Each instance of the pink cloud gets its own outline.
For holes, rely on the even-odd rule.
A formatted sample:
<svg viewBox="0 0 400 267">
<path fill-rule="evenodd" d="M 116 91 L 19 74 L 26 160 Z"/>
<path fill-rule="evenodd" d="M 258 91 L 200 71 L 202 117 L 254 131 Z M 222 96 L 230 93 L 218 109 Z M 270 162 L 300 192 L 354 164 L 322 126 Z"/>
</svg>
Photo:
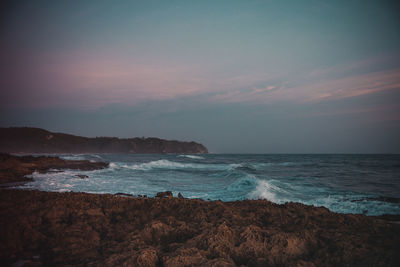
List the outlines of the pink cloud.
<svg viewBox="0 0 400 267">
<path fill-rule="evenodd" d="M 312 71 L 309 76 L 292 78 L 288 77 L 281 77 L 289 79 L 287 81 L 275 83 L 264 82 L 269 85 L 262 88 L 254 87 L 251 89 L 247 89 L 222 92 L 211 98 L 214 100 L 226 102 L 241 102 L 243 101 L 261 103 L 277 103 L 281 102 L 304 103 L 317 102 L 354 97 L 400 88 L 400 69 L 392 69 L 383 71 L 365 72 L 366 65 L 371 66 L 373 60 L 354 63 L 349 66 L 341 66 L 342 70 L 338 67 L 333 67 L 328 69 Z M 344 75 L 337 77 L 339 72 L 346 72 L 346 70 L 350 71 Z"/>
<path fill-rule="evenodd" d="M 339 99 L 360 96 L 364 95 L 392 89 L 400 88 L 400 69 L 393 70 L 357 75 L 340 79 L 330 80 L 308 85 L 307 88 L 301 87 L 297 89 L 300 90 L 307 91 L 309 94 L 305 101 L 317 102 L 326 100 Z"/>
<path fill-rule="evenodd" d="M 147 100 L 164 100 L 187 96 L 196 96 L 202 94 L 211 94 L 209 101 L 219 102 L 277 103 L 282 102 L 305 103 L 360 96 L 400 87 L 400 69 L 365 73 L 365 69 L 385 60 L 375 59 L 313 71 L 295 76 L 270 70 L 245 71 L 233 73 L 225 72 L 220 66 L 146 61 L 137 56 L 130 55 L 121 51 L 93 51 L 65 54 L 45 53 L 39 55 L 17 51 L 1 56 L 12 63 L 0 78 L 2 106 L 34 106 L 38 107 L 63 106 L 71 106 L 83 108 L 95 108 L 112 103 L 134 104 Z M 348 75 L 339 75 L 337 74 L 349 71 Z"/>
</svg>

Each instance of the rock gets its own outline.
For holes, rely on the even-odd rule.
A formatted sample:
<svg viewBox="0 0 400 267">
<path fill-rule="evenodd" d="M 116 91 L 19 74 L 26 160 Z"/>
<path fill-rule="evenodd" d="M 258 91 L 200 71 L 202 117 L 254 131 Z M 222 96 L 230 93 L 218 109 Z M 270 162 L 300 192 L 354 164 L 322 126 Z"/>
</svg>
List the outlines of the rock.
<svg viewBox="0 0 400 267">
<path fill-rule="evenodd" d="M 78 175 L 74 175 L 77 177 L 83 179 L 89 178 L 89 176 L 88 175 L 76 174 Z"/>
<path fill-rule="evenodd" d="M 136 262 L 136 266 L 141 267 L 158 266 L 158 260 L 157 251 L 154 249 L 144 249 L 140 251 L 140 255 L 137 257 Z"/>
<path fill-rule="evenodd" d="M 173 195 L 171 191 L 166 191 L 164 192 L 159 192 L 156 194 L 156 198 L 173 198 Z"/>
<path fill-rule="evenodd" d="M 178 194 L 178 198 L 181 199 L 183 199 L 184 198 L 182 194 L 179 192 Z"/>
<path fill-rule="evenodd" d="M 118 192 L 118 193 L 113 194 L 116 196 L 134 197 L 133 196 L 135 195 L 131 194 L 130 194 Z"/>
</svg>

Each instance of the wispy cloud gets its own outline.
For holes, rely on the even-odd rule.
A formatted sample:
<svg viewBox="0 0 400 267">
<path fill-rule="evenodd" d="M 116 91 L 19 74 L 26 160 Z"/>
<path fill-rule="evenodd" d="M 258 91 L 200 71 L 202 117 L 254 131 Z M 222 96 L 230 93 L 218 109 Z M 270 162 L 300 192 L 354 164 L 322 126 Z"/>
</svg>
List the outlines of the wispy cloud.
<svg viewBox="0 0 400 267">
<path fill-rule="evenodd" d="M 226 102 L 240 102 L 245 101 L 259 103 L 274 103 L 285 102 L 302 103 L 317 102 L 354 97 L 376 93 L 382 91 L 400 88 L 400 68 L 381 70 L 375 70 L 377 63 L 385 62 L 382 58 L 377 58 L 349 64 L 337 66 L 320 70 L 313 70 L 307 75 L 291 77 L 288 75 L 281 77 L 281 81 L 272 82 L 267 80 L 263 83 L 268 84 L 264 87 L 254 87 L 231 90 L 220 92 L 212 97 L 211 99 Z"/>
</svg>

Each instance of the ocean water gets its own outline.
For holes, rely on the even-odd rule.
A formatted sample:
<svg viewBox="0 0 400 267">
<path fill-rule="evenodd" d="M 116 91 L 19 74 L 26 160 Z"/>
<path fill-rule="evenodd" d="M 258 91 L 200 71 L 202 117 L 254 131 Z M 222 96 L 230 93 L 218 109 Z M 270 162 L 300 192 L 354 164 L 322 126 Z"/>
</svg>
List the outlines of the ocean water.
<svg viewBox="0 0 400 267">
<path fill-rule="evenodd" d="M 102 170 L 88 171 L 68 170 L 43 174 L 33 173 L 34 181 L 17 188 L 62 192 L 117 193 L 152 196 L 161 191 L 172 191 L 175 196 L 180 192 L 184 197 L 228 201 L 251 199 L 267 199 L 275 203 L 296 202 L 318 206 L 324 206 L 335 212 L 373 215 L 390 214 L 400 214 L 400 155 L 266 155 L 237 154 L 171 155 L 98 154 L 89 154 L 85 155 L 60 155 L 66 159 L 86 159 L 94 161 L 105 161 L 110 163 L 110 167 Z M 87 179 L 78 179 L 77 174 L 89 175 Z"/>
</svg>

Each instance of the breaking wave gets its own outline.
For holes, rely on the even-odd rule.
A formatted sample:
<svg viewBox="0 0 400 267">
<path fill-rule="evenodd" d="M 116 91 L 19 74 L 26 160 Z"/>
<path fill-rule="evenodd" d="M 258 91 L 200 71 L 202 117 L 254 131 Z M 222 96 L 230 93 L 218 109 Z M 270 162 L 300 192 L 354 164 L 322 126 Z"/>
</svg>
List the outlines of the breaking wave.
<svg viewBox="0 0 400 267">
<path fill-rule="evenodd" d="M 281 199 L 278 199 L 276 193 L 276 192 L 280 191 L 278 187 L 275 186 L 268 182 L 269 181 L 257 179 L 257 183 L 256 187 L 253 191 L 249 193 L 249 198 L 252 199 L 265 199 L 275 203 L 281 203 L 285 202 Z"/>
<path fill-rule="evenodd" d="M 66 160 L 83 160 L 85 159 L 84 155 L 78 154 L 73 154 L 71 155 L 63 155 L 59 157 Z"/>
<path fill-rule="evenodd" d="M 193 159 L 197 159 L 201 160 L 202 159 L 206 159 L 204 157 L 193 155 L 178 155 L 178 157 L 183 157 Z"/>
<path fill-rule="evenodd" d="M 237 168 L 241 166 L 241 164 L 209 164 L 189 163 L 185 163 L 172 161 L 164 159 L 160 159 L 162 160 L 157 160 L 144 163 L 136 164 L 122 164 L 110 163 L 110 168 L 122 168 L 134 170 L 145 171 L 160 169 L 168 169 L 175 170 L 192 169 L 217 170 L 231 170 Z"/>
</svg>

